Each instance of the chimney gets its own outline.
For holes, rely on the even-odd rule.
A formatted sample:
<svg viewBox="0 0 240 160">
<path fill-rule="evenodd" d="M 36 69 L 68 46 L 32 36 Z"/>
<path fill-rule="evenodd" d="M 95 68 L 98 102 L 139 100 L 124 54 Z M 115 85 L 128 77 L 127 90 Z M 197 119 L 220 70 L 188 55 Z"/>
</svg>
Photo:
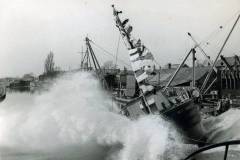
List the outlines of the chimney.
<svg viewBox="0 0 240 160">
<path fill-rule="evenodd" d="M 171 63 L 168 63 L 168 69 L 171 69 L 172 68 Z"/>
</svg>

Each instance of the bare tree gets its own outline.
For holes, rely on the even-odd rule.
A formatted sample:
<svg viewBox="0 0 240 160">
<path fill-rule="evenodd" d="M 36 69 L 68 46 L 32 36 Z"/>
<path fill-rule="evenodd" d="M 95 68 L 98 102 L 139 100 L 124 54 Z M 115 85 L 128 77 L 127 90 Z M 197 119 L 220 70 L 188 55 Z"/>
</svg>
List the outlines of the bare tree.
<svg viewBox="0 0 240 160">
<path fill-rule="evenodd" d="M 44 73 L 47 74 L 54 72 L 54 64 L 55 66 L 54 59 L 54 55 L 52 51 L 50 51 L 50 52 L 47 56 L 45 60 L 44 69 Z"/>
</svg>

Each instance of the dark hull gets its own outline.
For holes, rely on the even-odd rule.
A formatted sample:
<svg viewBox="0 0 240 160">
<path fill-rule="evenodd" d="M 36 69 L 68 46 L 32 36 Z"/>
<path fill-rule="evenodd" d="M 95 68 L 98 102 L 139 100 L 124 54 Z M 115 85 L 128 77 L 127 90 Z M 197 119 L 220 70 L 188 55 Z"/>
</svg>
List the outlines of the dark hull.
<svg viewBox="0 0 240 160">
<path fill-rule="evenodd" d="M 192 99 L 185 100 L 185 101 L 178 104 L 173 104 L 175 105 L 168 104 L 169 101 L 163 96 L 161 96 L 161 92 L 157 92 L 154 96 L 152 95 L 155 99 L 156 104 L 155 108 L 151 108 L 153 112 L 151 113 L 160 115 L 159 114 L 163 117 L 172 122 L 176 127 L 182 134 L 183 135 L 186 142 L 190 143 L 199 144 L 204 143 L 206 139 L 205 134 L 206 136 L 205 131 L 201 121 L 201 117 L 198 105 L 194 103 Z M 127 104 L 127 105 L 124 112 L 130 119 L 137 119 L 139 116 L 144 115 L 151 114 L 148 112 L 143 108 L 139 107 L 142 101 L 141 98 L 137 98 L 131 102 Z M 164 103 L 165 103 L 164 107 L 160 105 Z M 150 95 L 145 97 L 149 98 Z"/>
<path fill-rule="evenodd" d="M 5 95 L 1 95 L 0 98 L 0 102 L 2 102 L 6 97 L 6 93 Z"/>
<path fill-rule="evenodd" d="M 31 91 L 31 87 L 29 86 L 13 86 L 15 87 L 10 87 L 10 90 L 22 92 L 27 92 Z"/>
<path fill-rule="evenodd" d="M 191 143 L 204 143 L 206 139 L 205 135 L 206 135 L 201 121 L 201 117 L 199 109 L 199 106 L 196 104 L 194 104 L 193 100 L 190 100 L 186 102 L 168 110 L 163 112 L 162 114 L 169 119 L 174 122 L 174 123 L 180 131 L 181 132 L 185 135 L 185 140 Z"/>
</svg>

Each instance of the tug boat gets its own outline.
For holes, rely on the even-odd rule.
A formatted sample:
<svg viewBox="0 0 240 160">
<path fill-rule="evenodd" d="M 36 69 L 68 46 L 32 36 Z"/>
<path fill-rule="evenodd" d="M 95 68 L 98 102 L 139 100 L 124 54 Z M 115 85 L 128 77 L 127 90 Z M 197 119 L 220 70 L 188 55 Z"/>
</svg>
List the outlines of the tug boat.
<svg viewBox="0 0 240 160">
<path fill-rule="evenodd" d="M 6 88 L 2 86 L 0 86 L 0 102 L 2 102 L 6 97 Z"/>
<path fill-rule="evenodd" d="M 131 33 L 133 29 L 131 25 L 128 24 L 129 19 L 121 20 L 120 15 L 123 11 L 118 11 L 112 4 L 113 10 L 113 14 L 115 18 L 115 22 L 118 29 L 129 53 L 130 60 L 132 68 L 136 80 L 139 88 L 139 96 L 126 104 L 122 109 L 121 113 L 125 115 L 131 119 L 136 119 L 141 116 L 146 115 L 152 114 L 161 116 L 168 120 L 173 122 L 185 138 L 187 143 L 203 145 L 206 140 L 204 127 L 202 125 L 200 113 L 198 105 L 194 103 L 194 96 L 188 94 L 190 93 L 184 90 L 173 96 L 169 95 L 167 90 L 163 91 L 161 87 L 160 88 L 150 84 L 148 80 L 156 74 L 155 68 L 157 64 L 155 63 L 154 58 L 152 54 L 148 48 L 142 43 L 140 39 L 135 39 Z"/>
</svg>

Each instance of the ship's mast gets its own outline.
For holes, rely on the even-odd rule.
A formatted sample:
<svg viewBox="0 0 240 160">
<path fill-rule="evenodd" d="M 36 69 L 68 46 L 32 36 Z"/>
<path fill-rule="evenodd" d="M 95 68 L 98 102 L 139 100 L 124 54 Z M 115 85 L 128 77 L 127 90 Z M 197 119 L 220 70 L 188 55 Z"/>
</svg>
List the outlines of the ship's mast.
<svg viewBox="0 0 240 160">
<path fill-rule="evenodd" d="M 130 60 L 132 68 L 134 72 L 135 77 L 141 92 L 141 95 L 145 104 L 151 114 L 151 111 L 149 107 L 149 106 L 156 102 L 148 102 L 148 101 L 145 96 L 146 93 L 153 92 L 155 89 L 155 87 L 148 83 L 147 82 L 147 81 L 151 76 L 156 75 L 155 71 L 155 67 L 154 58 L 150 51 L 142 43 L 140 39 L 137 40 L 133 38 L 131 34 L 132 30 L 132 26 L 127 24 L 129 20 L 130 19 L 126 19 L 122 21 L 119 16 L 122 12 L 115 9 L 114 5 L 112 5 L 113 9 L 113 14 L 115 18 L 116 25 L 119 30 L 123 40 L 129 52 Z"/>
<path fill-rule="evenodd" d="M 121 18 L 120 20 L 119 14 L 123 13 L 121 12 L 123 11 L 117 11 L 114 6 L 115 5 L 112 5 L 113 9 L 113 14 L 115 17 L 116 26 L 117 26 L 123 39 L 124 40 L 126 45 L 128 49 L 133 49 L 134 47 L 133 43 L 132 43 L 131 39 L 130 35 L 131 37 L 132 26 L 128 25 L 126 28 L 126 25 L 129 20 L 127 19 L 122 22 Z"/>
<path fill-rule="evenodd" d="M 81 66 L 81 70 L 85 70 L 88 71 L 92 70 L 90 58 L 89 51 L 88 47 L 87 47 L 85 52 L 81 51 L 83 52 L 79 52 L 85 55 L 82 55 Z"/>
<path fill-rule="evenodd" d="M 107 89 L 109 89 L 109 88 L 106 81 L 104 77 L 104 74 L 102 70 L 98 60 L 94 52 L 90 42 L 92 41 L 87 37 L 85 38 L 86 46 L 86 51 L 81 62 L 81 68 L 84 70 L 90 71 L 93 70 L 92 66 L 92 62 L 96 73 L 96 74 L 102 83 L 103 87 Z"/>
</svg>

